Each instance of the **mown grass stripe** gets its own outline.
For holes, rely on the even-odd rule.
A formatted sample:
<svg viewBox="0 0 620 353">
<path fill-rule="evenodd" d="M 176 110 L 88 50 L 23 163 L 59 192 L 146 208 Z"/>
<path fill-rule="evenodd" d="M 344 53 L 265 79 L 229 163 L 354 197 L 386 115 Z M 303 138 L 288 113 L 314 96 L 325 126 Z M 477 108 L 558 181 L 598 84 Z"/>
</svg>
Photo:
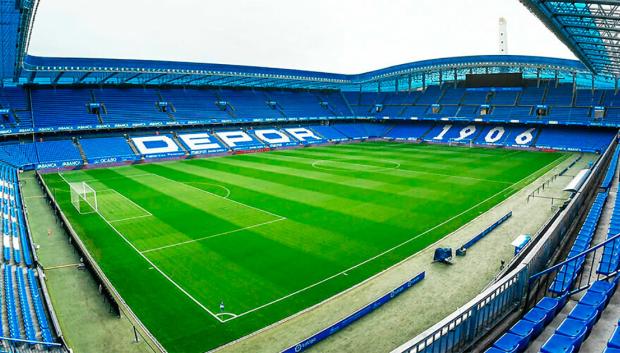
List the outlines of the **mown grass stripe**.
<svg viewBox="0 0 620 353">
<path fill-rule="evenodd" d="M 352 145 L 317 147 L 252 155 L 169 162 L 75 173 L 76 178 L 93 178 L 98 185 L 113 188 L 153 214 L 153 219 L 143 218 L 122 223 L 123 230 L 149 248 L 210 235 L 233 230 L 236 226 L 219 217 L 218 208 L 211 208 L 213 215 L 204 212 L 196 199 L 186 204 L 177 199 L 194 198 L 200 189 L 222 196 L 230 193 L 230 199 L 283 216 L 288 219 L 224 235 L 146 253 L 149 259 L 207 307 L 216 309 L 220 301 L 225 300 L 226 311 L 240 316 L 223 324 L 204 312 L 155 271 L 123 241 L 111 235 L 111 229 L 98 217 L 80 216 L 73 209 L 67 192 L 56 193 L 61 206 L 93 255 L 124 298 L 169 352 L 202 352 L 240 337 L 319 302 L 418 252 L 504 199 L 542 173 L 563 160 L 560 154 L 515 153 L 511 151 L 412 145 L 383 142 L 374 142 Z M 523 177 L 523 181 L 510 186 L 476 180 L 457 180 L 428 175 L 361 171 L 351 165 L 344 171 L 319 171 L 312 167 L 316 151 L 339 163 L 381 166 L 394 159 L 403 166 L 446 171 L 455 175 L 509 181 Z M 53 189 L 68 190 L 53 174 L 44 177 Z M 172 181 L 163 184 L 164 178 L 143 175 L 156 174 Z M 422 237 L 406 242 L 414 236 L 425 232 Z M 160 188 L 174 184 L 173 191 Z M 152 185 L 159 179 L 162 185 Z"/>
</svg>

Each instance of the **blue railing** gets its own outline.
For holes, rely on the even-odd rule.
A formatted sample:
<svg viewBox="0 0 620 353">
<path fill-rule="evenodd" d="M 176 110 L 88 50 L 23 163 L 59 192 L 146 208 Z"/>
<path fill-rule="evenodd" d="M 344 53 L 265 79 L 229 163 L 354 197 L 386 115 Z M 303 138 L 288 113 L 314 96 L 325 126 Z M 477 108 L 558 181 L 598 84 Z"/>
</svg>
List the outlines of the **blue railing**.
<svg viewBox="0 0 620 353">
<path fill-rule="evenodd" d="M 527 285 L 527 268 L 523 267 L 498 282 L 489 290 L 475 298 L 468 304 L 445 319 L 437 325 L 424 332 L 419 336 L 397 348 L 392 352 L 421 353 L 441 353 L 460 352 L 464 351 L 474 342 L 488 332 L 489 328 L 498 324 L 516 309 L 522 302 Z"/>
<path fill-rule="evenodd" d="M 423 272 L 369 304 L 343 319 L 293 346 L 286 349 L 281 353 L 294 353 L 301 352 L 313 346 L 323 340 L 347 327 L 356 321 L 369 314 L 386 303 L 393 299 L 425 278 L 425 272 Z"/>
<path fill-rule="evenodd" d="M 606 274 L 600 273 L 596 271 L 596 261 L 600 258 L 602 253 L 607 245 L 620 241 L 620 232 L 604 241 L 561 262 L 545 270 L 530 276 L 529 280 L 529 284 L 531 288 L 538 284 L 542 285 L 545 289 L 545 295 L 550 296 L 558 295 L 554 291 L 550 290 L 549 282 L 563 275 L 561 271 L 563 267 L 571 267 L 578 268 L 577 264 L 582 263 L 582 266 L 579 266 L 579 274 L 575 276 L 571 286 L 566 289 L 567 294 L 573 294 L 585 289 L 594 281 L 611 277 L 618 273 L 617 270 L 611 273 Z M 620 256 L 620 253 L 616 253 L 615 256 Z"/>
<path fill-rule="evenodd" d="M 614 236 L 607 241 L 577 255 L 549 269 L 543 270 L 561 245 L 563 240 L 567 236 L 571 226 L 583 210 L 588 196 L 597 190 L 605 167 L 610 159 L 616 144 L 612 143 L 592 168 L 592 172 L 578 193 L 573 196 L 569 204 L 560 210 L 542 227 L 524 255 L 515 258 L 514 269 L 493 284 L 472 300 L 433 326 L 392 351 L 392 353 L 459 353 L 469 351 L 481 339 L 496 329 L 497 325 L 509 318 L 509 316 L 519 312 L 518 308 L 527 308 L 530 293 L 535 292 L 529 274 L 539 272 L 534 279 L 552 277 L 543 275 L 559 268 L 567 262 L 596 250 L 602 249 L 605 244 L 616 239 Z"/>
</svg>

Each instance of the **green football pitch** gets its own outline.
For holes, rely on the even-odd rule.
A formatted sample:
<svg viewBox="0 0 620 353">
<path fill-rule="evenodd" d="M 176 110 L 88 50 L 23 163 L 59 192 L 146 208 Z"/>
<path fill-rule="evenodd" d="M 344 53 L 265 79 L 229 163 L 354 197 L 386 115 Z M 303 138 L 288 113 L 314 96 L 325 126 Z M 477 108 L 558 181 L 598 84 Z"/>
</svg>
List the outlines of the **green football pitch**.
<svg viewBox="0 0 620 353">
<path fill-rule="evenodd" d="M 203 352 L 234 340 L 305 309 L 347 289 L 430 245 L 503 200 L 566 158 L 570 154 L 378 142 L 282 150 L 261 153 L 46 174 L 44 179 L 66 215 L 92 255 L 122 297 L 161 344 L 170 352 Z M 81 186 L 82 181 L 96 191 L 97 212 L 81 201 L 79 213 L 72 200 L 69 183 Z"/>
</svg>

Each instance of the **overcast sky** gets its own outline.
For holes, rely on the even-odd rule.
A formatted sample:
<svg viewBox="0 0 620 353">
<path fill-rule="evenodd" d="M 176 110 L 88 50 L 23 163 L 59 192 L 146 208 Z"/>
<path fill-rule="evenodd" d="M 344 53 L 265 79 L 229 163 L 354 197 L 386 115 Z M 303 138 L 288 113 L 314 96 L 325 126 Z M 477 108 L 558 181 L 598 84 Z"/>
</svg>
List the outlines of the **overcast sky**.
<svg viewBox="0 0 620 353">
<path fill-rule="evenodd" d="M 126 58 L 253 65 L 344 73 L 358 73 L 423 59 L 454 56 L 498 53 L 498 20 L 501 15 L 508 20 L 508 53 L 573 58 L 573 54 L 517 0 L 216 0 L 41 0 L 35 22 L 29 50 L 29 54 L 46 56 Z"/>
</svg>

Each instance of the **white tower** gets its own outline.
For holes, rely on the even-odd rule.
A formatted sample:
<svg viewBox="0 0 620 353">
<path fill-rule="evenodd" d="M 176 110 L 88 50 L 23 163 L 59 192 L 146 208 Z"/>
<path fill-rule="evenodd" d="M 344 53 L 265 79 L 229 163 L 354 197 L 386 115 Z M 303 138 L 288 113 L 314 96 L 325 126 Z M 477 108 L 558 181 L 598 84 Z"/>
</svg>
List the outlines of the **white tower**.
<svg viewBox="0 0 620 353">
<path fill-rule="evenodd" d="M 507 22 L 505 18 L 500 16 L 499 21 L 499 31 L 498 35 L 499 47 L 499 54 L 503 55 L 508 54 L 507 35 Z"/>
</svg>

